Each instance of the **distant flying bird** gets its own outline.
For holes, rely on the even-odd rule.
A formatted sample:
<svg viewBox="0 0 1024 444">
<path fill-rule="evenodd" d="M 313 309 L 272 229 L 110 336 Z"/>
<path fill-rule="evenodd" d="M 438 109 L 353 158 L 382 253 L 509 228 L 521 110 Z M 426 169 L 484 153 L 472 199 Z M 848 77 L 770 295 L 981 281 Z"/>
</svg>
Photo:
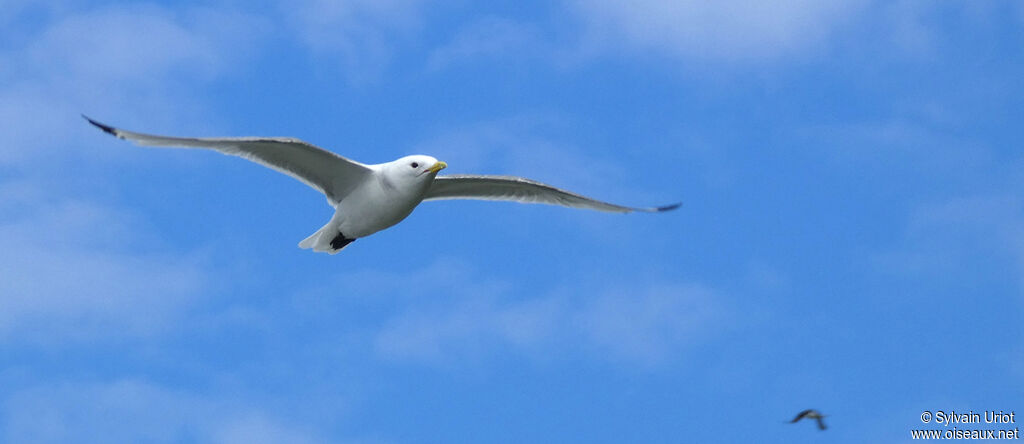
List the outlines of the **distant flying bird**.
<svg viewBox="0 0 1024 444">
<path fill-rule="evenodd" d="M 658 207 L 636 208 L 606 203 L 522 177 L 485 175 L 461 175 L 437 176 L 438 172 L 447 167 L 446 163 L 425 155 L 406 156 L 391 162 L 372 165 L 359 163 L 297 139 L 253 137 L 227 138 L 185 138 L 160 136 L 126 131 L 103 124 L 83 115 L 89 123 L 114 136 L 143 146 L 166 147 L 206 148 L 247 159 L 291 176 L 324 194 L 336 211 L 328 223 L 298 244 L 302 248 L 335 254 L 355 240 L 393 226 L 407 217 L 421 201 L 453 199 L 497 200 L 549 204 L 611 212 L 662 212 L 677 208 L 679 204 Z"/>
<path fill-rule="evenodd" d="M 824 430 L 827 428 L 823 421 L 824 416 L 816 410 L 812 409 L 808 409 L 799 413 L 790 423 L 795 423 L 805 418 L 811 419 L 815 419 L 820 430 Z"/>
</svg>

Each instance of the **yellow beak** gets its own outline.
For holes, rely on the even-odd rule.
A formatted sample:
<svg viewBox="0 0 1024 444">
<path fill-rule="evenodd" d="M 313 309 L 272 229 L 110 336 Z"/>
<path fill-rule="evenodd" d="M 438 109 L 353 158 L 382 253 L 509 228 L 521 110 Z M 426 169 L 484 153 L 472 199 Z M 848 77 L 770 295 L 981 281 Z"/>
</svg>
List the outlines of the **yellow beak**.
<svg viewBox="0 0 1024 444">
<path fill-rule="evenodd" d="M 432 173 L 436 173 L 443 169 L 447 167 L 446 163 L 442 161 L 439 161 L 426 170 Z"/>
</svg>

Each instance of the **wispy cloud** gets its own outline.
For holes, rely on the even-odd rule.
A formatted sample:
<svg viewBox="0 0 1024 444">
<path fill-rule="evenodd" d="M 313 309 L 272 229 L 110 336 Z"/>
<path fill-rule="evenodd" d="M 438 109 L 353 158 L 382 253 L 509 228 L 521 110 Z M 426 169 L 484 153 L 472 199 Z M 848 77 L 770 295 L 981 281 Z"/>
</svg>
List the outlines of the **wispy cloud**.
<svg viewBox="0 0 1024 444">
<path fill-rule="evenodd" d="M 993 150 L 976 136 L 966 137 L 954 128 L 962 123 L 945 121 L 956 118 L 947 116 L 943 106 L 936 109 L 907 111 L 910 116 L 870 121 L 854 121 L 830 125 L 809 126 L 792 130 L 787 136 L 793 137 L 796 142 L 793 146 L 801 147 L 809 154 L 824 158 L 836 168 L 846 171 L 853 169 L 869 174 L 888 173 L 895 170 L 905 175 L 909 172 L 926 175 L 930 177 L 940 173 L 948 181 L 976 180 L 980 171 L 998 169 L 994 161 Z"/>
<path fill-rule="evenodd" d="M 20 15 L 32 2 L 28 0 L 11 0 L 5 3 L 4 8 L 0 9 L 0 25 L 6 25 Z"/>
<path fill-rule="evenodd" d="M 571 1 L 568 6 L 587 24 L 586 37 L 594 47 L 619 48 L 623 44 L 633 47 L 658 50 L 681 56 L 720 60 L 750 60 L 771 59 L 822 46 L 836 29 L 865 6 L 865 1 L 843 2 L 818 2 L 811 0 L 790 0 L 775 2 L 761 2 L 745 0 L 733 0 L 713 2 L 689 1 L 666 2 L 658 1 L 620 2 L 600 0 L 596 1 Z"/>
<path fill-rule="evenodd" d="M 191 82 L 202 83 L 234 70 L 259 34 L 248 29 L 260 20 L 245 13 L 207 8 L 168 10 L 148 4 L 117 8 L 89 8 L 50 3 L 39 9 L 39 19 L 19 29 L 26 34 L 0 52 L 0 58 L 11 64 L 1 73 L 6 81 L 0 87 L 0 117 L 5 123 L 5 142 L 0 148 L 0 165 L 12 174 L 0 181 L 0 241 L 6 250 L 0 265 L 0 340 L 7 342 L 76 342 L 104 339 L 136 338 L 168 331 L 190 306 L 193 297 L 210 283 L 197 258 L 187 254 L 154 253 L 152 246 L 161 244 L 141 216 L 108 203 L 74 197 L 74 182 L 90 176 L 103 151 L 80 150 L 79 135 L 89 129 L 77 113 L 94 111 L 126 116 L 165 114 L 145 112 L 163 108 L 189 109 L 189 94 L 174 93 L 176 86 Z"/>
<path fill-rule="evenodd" d="M 280 8 L 301 41 L 324 61 L 335 59 L 343 68 L 350 81 L 358 83 L 372 82 L 388 66 L 399 43 L 408 40 L 421 25 L 420 13 L 425 3 L 421 0 L 359 0 L 340 2 L 325 0 L 303 0 L 296 2 L 281 2 Z"/>
<path fill-rule="evenodd" d="M 201 30 L 188 28 L 177 23 L 170 13 L 151 7 L 132 10 L 121 9 L 91 12 L 62 18 L 41 33 L 26 49 L 22 59 L 26 62 L 25 70 L 30 74 L 57 77 L 70 74 L 85 82 L 112 82 L 129 81 L 153 84 L 167 82 L 166 76 L 177 74 L 207 76 L 219 69 L 226 60 L 223 55 Z"/>
<path fill-rule="evenodd" d="M 934 6 L 924 2 L 902 0 L 887 3 L 880 15 L 883 19 L 889 34 L 886 37 L 906 53 L 923 55 L 931 52 L 934 47 L 934 36 L 926 21 L 929 15 L 935 11 Z"/>
<path fill-rule="evenodd" d="M 5 81 L 0 89 L 0 116 L 5 122 L 5 143 L 0 148 L 0 165 L 20 164 L 46 157 L 57 147 L 66 148 L 84 124 L 77 116 L 79 112 L 98 113 L 128 122 L 137 115 L 181 115 L 180 110 L 190 110 L 198 98 L 181 93 L 180 86 L 193 82 L 204 83 L 239 67 L 260 35 L 259 18 L 232 10 L 195 9 L 172 12 L 158 7 L 141 5 L 135 7 L 99 9 L 44 15 L 39 25 L 25 31 L 28 35 L 16 41 L 22 44 L 0 52 L 0 58 L 7 67 L 0 74 Z M 179 109 L 178 113 L 139 112 L 159 109 Z"/>
<path fill-rule="evenodd" d="M 668 280 L 645 282 L 639 286 L 587 276 L 572 279 L 586 284 L 560 287 L 543 292 L 541 296 L 521 297 L 514 285 L 497 286 L 497 290 L 488 293 L 462 290 L 474 287 L 456 282 L 443 290 L 444 297 L 433 297 L 431 303 L 412 304 L 410 308 L 391 317 L 376 335 L 376 350 L 384 358 L 443 365 L 482 359 L 501 349 L 547 360 L 552 356 L 580 356 L 643 367 L 680 357 L 686 349 L 720 327 L 725 307 L 716 291 L 702 285 Z M 469 280 L 480 279 L 475 276 L 463 276 Z"/>
<path fill-rule="evenodd" d="M 875 2 L 872 16 L 876 18 L 877 29 L 882 32 L 881 37 L 901 51 L 901 55 L 927 59 L 934 57 L 940 57 L 948 50 L 943 45 L 950 36 L 946 31 L 945 26 L 952 21 L 965 25 L 992 29 L 1008 22 L 1012 26 L 1022 23 L 1024 7 L 1014 2 L 923 2 L 912 0 L 898 0 L 887 2 Z"/>
<path fill-rule="evenodd" d="M 4 245 L 5 253 L 0 260 L 0 342 L 75 342 L 98 340 L 120 340 L 159 333 L 171 329 L 191 304 L 196 293 L 206 289 L 210 278 L 200 267 L 198 258 L 145 253 L 160 243 L 140 228 L 138 219 L 129 214 L 85 202 L 67 201 L 49 202 L 31 187 L 7 187 L 0 204 L 0 208 L 12 211 L 0 221 L 0 244 Z"/>
<path fill-rule="evenodd" d="M 918 206 L 907 223 L 904 239 L 899 247 L 878 256 L 878 263 L 888 270 L 917 276 L 963 272 L 979 267 L 987 269 L 999 262 L 1012 261 L 1019 284 L 1024 285 L 1024 204 L 1017 195 L 1003 194 L 985 194 L 972 196 L 951 198 L 943 202 Z"/>
<path fill-rule="evenodd" d="M 587 342 L 599 353 L 618 359 L 643 363 L 653 363 L 676 356 L 716 328 L 715 324 L 722 321 L 723 304 L 715 299 L 721 296 L 704 285 L 670 282 L 645 283 L 642 287 L 624 286 L 598 294 L 595 298 L 584 303 L 577 312 L 571 314 L 571 325 L 579 326 L 583 332 Z"/>
<path fill-rule="evenodd" d="M 127 379 L 106 383 L 58 383 L 28 387 L 15 392 L 3 405 L 2 428 L 4 441 L 27 443 L 53 443 L 70 442 L 95 443 L 178 442 L 245 443 L 278 442 L 301 443 L 324 442 L 312 432 L 279 419 L 256 407 L 245 405 L 238 400 L 207 394 L 203 395 L 166 388 L 143 380 Z"/>
<path fill-rule="evenodd" d="M 538 48 L 545 46 L 539 29 L 535 26 L 499 17 L 490 16 L 479 19 L 462 28 L 449 42 L 433 50 L 428 58 L 427 67 L 431 70 L 439 70 L 465 61 L 498 60 L 505 62 L 512 60 L 520 60 L 526 55 L 537 52 Z"/>
</svg>

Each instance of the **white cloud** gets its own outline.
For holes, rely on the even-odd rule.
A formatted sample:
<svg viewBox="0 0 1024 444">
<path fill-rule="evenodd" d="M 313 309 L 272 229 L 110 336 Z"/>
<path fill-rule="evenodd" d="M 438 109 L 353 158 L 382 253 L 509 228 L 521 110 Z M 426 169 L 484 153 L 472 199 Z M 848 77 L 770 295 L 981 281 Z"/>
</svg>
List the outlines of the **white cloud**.
<svg viewBox="0 0 1024 444">
<path fill-rule="evenodd" d="M 91 12 L 62 19 L 47 29 L 28 46 L 23 57 L 26 74 L 37 76 L 59 77 L 71 74 L 82 82 L 119 82 L 123 81 L 161 83 L 168 80 L 162 76 L 172 75 L 175 68 L 182 68 L 179 73 L 206 76 L 218 69 L 222 59 L 216 48 L 201 34 L 177 24 L 169 13 L 153 8 L 139 8 L 135 10 L 122 9 Z"/>
<path fill-rule="evenodd" d="M 350 81 L 360 83 L 373 81 L 390 62 L 398 43 L 410 38 L 420 26 L 420 14 L 424 2 L 420 0 L 356 0 L 342 1 L 320 0 L 281 1 L 280 7 L 288 21 L 291 28 L 295 30 L 300 40 L 317 54 L 338 59 Z"/>
<path fill-rule="evenodd" d="M 21 14 L 32 2 L 29 0 L 10 0 L 5 3 L 3 8 L 0 8 L 0 26 L 6 26 Z"/>
<path fill-rule="evenodd" d="M 691 0 L 670 2 L 651 0 L 620 2 L 608 0 L 584 1 L 572 0 L 569 7 L 582 18 L 587 26 L 586 37 L 595 46 L 616 48 L 622 43 L 635 47 L 659 50 L 681 56 L 727 60 L 770 59 L 821 46 L 838 27 L 864 7 L 865 1 L 823 2 L 812 0 L 788 0 L 769 2 L 750 0 L 729 0 L 709 2 Z"/>
<path fill-rule="evenodd" d="M 439 70 L 466 60 L 475 59 L 488 59 L 504 62 L 522 57 L 543 45 L 538 28 L 499 17 L 484 17 L 461 29 L 448 43 L 433 50 L 428 58 L 427 67 L 432 70 Z"/>
<path fill-rule="evenodd" d="M 0 260 L 0 342 L 78 342 L 100 339 L 122 339 L 155 334 L 171 329 L 191 304 L 195 294 L 205 288 L 210 281 L 195 257 L 152 254 L 158 242 L 146 235 L 136 217 L 89 203 L 69 201 L 53 202 L 39 201 L 41 193 L 31 186 L 6 185 L 0 192 L 0 207 L 6 214 L 0 221 L 0 245 L 4 245 L 4 254 Z"/>
<path fill-rule="evenodd" d="M 175 81 L 183 76 L 206 79 L 231 69 L 265 33 L 260 32 L 263 19 L 240 11 L 199 8 L 168 10 L 152 5 L 142 5 L 92 9 L 74 13 L 49 16 L 20 47 L 13 48 L 8 56 L 16 65 L 15 74 L 24 79 L 44 80 L 62 85 L 81 82 L 80 89 L 94 89 L 106 87 L 113 83 L 120 87 L 152 86 Z"/>
<path fill-rule="evenodd" d="M 654 363 L 677 354 L 703 336 L 719 315 L 720 307 L 715 303 L 716 292 L 699 284 L 656 283 L 639 287 L 622 287 L 616 291 L 603 293 L 583 304 L 577 312 L 571 314 L 571 325 L 577 325 L 584 333 L 587 343 L 601 352 L 614 358 L 645 363 Z"/>
<path fill-rule="evenodd" d="M 98 173 L 95 165 L 108 159 L 104 150 L 82 149 L 94 141 L 81 135 L 102 136 L 79 117 L 78 112 L 97 112 L 109 117 L 124 116 L 127 121 L 145 116 L 151 126 L 159 116 L 187 115 L 198 98 L 181 93 L 182 86 L 204 83 L 237 69 L 260 37 L 260 18 L 229 9 L 181 8 L 173 11 L 152 5 L 93 7 L 66 1 L 32 6 L 40 15 L 18 27 L 19 36 L 0 53 L 5 68 L 0 71 L 0 117 L 4 122 L 4 143 L 0 148 L 0 165 L 12 173 L 0 183 L 0 240 L 5 253 L 0 260 L 0 342 L 72 342 L 132 338 L 167 332 L 190 306 L 196 293 L 207 289 L 210 277 L 200 268 L 201 259 L 189 254 L 163 253 L 156 235 L 150 235 L 144 221 L 133 213 L 75 197 L 75 183 Z"/>
<path fill-rule="evenodd" d="M 950 276 L 965 273 L 965 268 L 979 264 L 979 257 L 1015 261 L 1024 272 L 1024 207 L 1009 190 L 1019 189 L 1024 181 L 1020 159 L 1009 161 L 981 135 L 966 136 L 958 128 L 968 124 L 960 113 L 946 105 L 920 104 L 909 106 L 896 103 L 904 117 L 874 122 L 857 122 L 806 128 L 793 135 L 798 145 L 819 153 L 832 164 L 825 167 L 875 183 L 894 182 L 901 190 L 891 204 L 904 205 L 906 221 L 892 217 L 893 230 L 903 230 L 902 238 L 873 257 L 876 264 L 887 271 L 918 276 L 939 274 Z"/>
<path fill-rule="evenodd" d="M 5 442 L 33 443 L 125 443 L 152 442 L 270 443 L 275 442 L 302 443 L 322 442 L 310 432 L 287 422 L 278 420 L 257 408 L 243 405 L 238 401 L 173 390 L 144 381 L 128 379 L 107 383 L 83 384 L 57 383 L 21 389 L 8 398 L 3 406 L 3 437 Z"/>
<path fill-rule="evenodd" d="M 151 126 L 157 116 L 188 115 L 199 98 L 180 93 L 183 85 L 206 82 L 235 69 L 245 61 L 260 33 L 260 19 L 241 12 L 198 8 L 173 12 L 152 6 L 134 6 L 47 15 L 14 46 L 0 53 L 0 59 L 6 67 L 0 73 L 4 81 L 0 91 L 0 117 L 5 121 L 5 142 L 0 148 L 0 165 L 26 165 L 43 158 L 62 160 L 70 158 L 80 159 L 70 147 L 79 145 L 78 138 L 85 125 L 78 113 L 98 113 L 107 118 L 130 121 L 144 115 Z M 52 156 L 56 148 L 64 149 L 60 156 Z"/>
<path fill-rule="evenodd" d="M 573 280 L 587 283 L 553 290 L 542 296 L 523 298 L 512 297 L 514 286 L 490 286 L 500 290 L 491 292 L 467 291 L 461 280 L 435 291 L 429 303 L 413 304 L 411 308 L 392 317 L 378 333 L 375 340 L 377 352 L 385 358 L 443 365 L 486 357 L 497 350 L 509 350 L 532 356 L 582 356 L 639 366 L 651 366 L 678 356 L 714 329 L 722 314 L 723 305 L 714 291 L 701 285 L 668 281 L 643 283 L 638 285 L 614 282 L 590 282 L 582 277 Z M 479 279 L 465 275 L 463 279 Z"/>
<path fill-rule="evenodd" d="M 940 203 L 919 206 L 910 217 L 902 245 L 895 250 L 878 255 L 878 262 L 889 270 L 916 275 L 938 273 L 945 274 L 963 270 L 972 266 L 991 267 L 993 262 L 1010 260 L 1015 262 L 1018 282 L 1024 286 L 1024 206 L 1017 195 L 996 194 L 952 198 Z"/>
<path fill-rule="evenodd" d="M 213 429 L 211 441 L 224 444 L 233 444 L 312 443 L 325 442 L 317 437 L 312 433 L 301 427 L 286 425 L 262 414 L 256 413 L 252 413 L 226 421 Z"/>
<path fill-rule="evenodd" d="M 906 54 L 919 54 L 923 55 L 931 53 L 934 49 L 934 35 L 927 22 L 928 15 L 935 10 L 934 6 L 928 2 L 923 2 L 911 0 L 903 0 L 886 3 L 880 15 L 883 19 L 889 34 L 887 38 Z"/>
<path fill-rule="evenodd" d="M 790 133 L 796 142 L 792 146 L 802 146 L 811 154 L 818 153 L 838 167 L 845 169 L 870 167 L 869 173 L 887 172 L 895 169 L 904 175 L 909 171 L 927 173 L 931 175 L 941 173 L 949 180 L 968 180 L 983 171 L 990 170 L 994 167 L 991 150 L 980 141 L 970 138 L 949 129 L 953 125 L 945 121 L 953 119 L 944 107 L 933 109 L 917 109 L 905 111 L 910 116 L 879 121 L 849 122 L 841 124 L 804 127 Z"/>
</svg>

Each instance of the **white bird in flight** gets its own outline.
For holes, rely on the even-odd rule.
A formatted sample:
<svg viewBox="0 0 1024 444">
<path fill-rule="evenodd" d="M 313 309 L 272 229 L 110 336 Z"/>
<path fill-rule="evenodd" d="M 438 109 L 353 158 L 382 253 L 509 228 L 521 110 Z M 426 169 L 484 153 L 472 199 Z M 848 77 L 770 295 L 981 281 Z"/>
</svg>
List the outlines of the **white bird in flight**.
<svg viewBox="0 0 1024 444">
<path fill-rule="evenodd" d="M 619 213 L 639 212 L 662 212 L 677 208 L 680 204 L 657 207 L 635 208 L 606 203 L 522 177 L 487 175 L 461 175 L 437 176 L 438 172 L 447 167 L 446 163 L 425 155 L 406 156 L 392 162 L 370 165 L 357 162 L 294 138 L 239 137 L 235 138 L 185 138 L 160 136 L 127 131 L 103 124 L 83 115 L 89 123 L 114 136 L 143 146 L 166 147 L 206 148 L 247 159 L 291 176 L 324 194 L 335 209 L 334 215 L 328 223 L 297 245 L 303 249 L 336 254 L 353 241 L 393 226 L 407 217 L 421 201 L 452 199 L 499 200 L 526 203 L 541 203 Z"/>
</svg>

